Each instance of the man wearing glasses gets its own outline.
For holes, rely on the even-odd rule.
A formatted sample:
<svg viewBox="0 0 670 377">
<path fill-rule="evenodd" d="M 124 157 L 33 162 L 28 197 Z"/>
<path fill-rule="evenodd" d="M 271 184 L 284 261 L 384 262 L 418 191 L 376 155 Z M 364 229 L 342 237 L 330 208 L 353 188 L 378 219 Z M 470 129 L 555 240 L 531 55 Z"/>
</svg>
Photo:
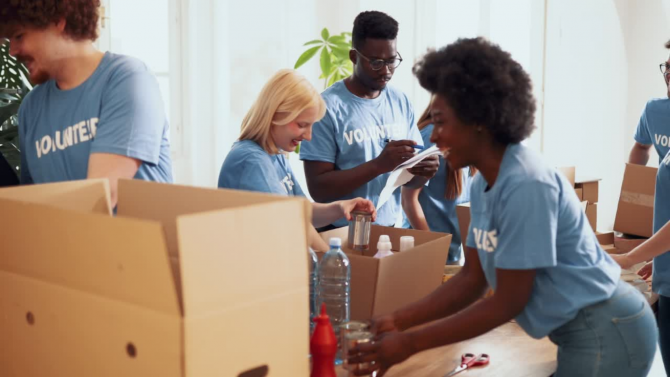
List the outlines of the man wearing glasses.
<svg viewBox="0 0 670 377">
<path fill-rule="evenodd" d="M 368 198 L 376 205 L 390 173 L 396 166 L 414 155 L 416 145 L 422 145 L 422 137 L 416 125 L 413 108 L 407 96 L 399 90 L 387 85 L 403 59 L 396 49 L 398 22 L 382 12 L 370 11 L 359 14 L 355 19 L 352 35 L 353 48 L 349 55 L 354 67 L 353 75 L 334 84 L 322 93 L 327 106 L 327 112 L 323 119 L 314 125 L 312 140 L 302 142 L 300 157 L 304 162 L 305 175 L 310 194 L 316 202 L 325 202 L 360 197 Z M 386 226 L 394 226 L 401 210 L 399 189 L 383 206 L 378 208 L 377 223 Z M 425 160 L 409 171 L 416 176 L 407 184 L 414 187 L 423 184 L 436 173 L 440 161 L 435 155 L 433 159 Z M 335 228 L 345 226 L 347 221 L 343 219 L 326 228 Z"/>
<path fill-rule="evenodd" d="M 630 153 L 629 162 L 635 164 L 646 165 L 649 159 L 651 146 L 653 145 L 659 156 L 659 162 L 664 158 L 670 149 L 670 59 L 660 65 L 660 69 L 663 76 L 667 92 L 667 98 L 652 99 L 647 103 L 639 121 L 634 138 L 635 143 Z M 670 40 L 664 46 L 670 50 Z"/>
</svg>

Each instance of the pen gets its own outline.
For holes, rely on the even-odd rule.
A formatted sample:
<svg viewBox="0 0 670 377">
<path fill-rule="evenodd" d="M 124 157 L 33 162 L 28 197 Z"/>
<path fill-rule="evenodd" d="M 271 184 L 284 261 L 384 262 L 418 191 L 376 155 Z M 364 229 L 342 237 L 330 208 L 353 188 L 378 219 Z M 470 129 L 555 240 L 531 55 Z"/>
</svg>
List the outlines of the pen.
<svg viewBox="0 0 670 377">
<path fill-rule="evenodd" d="M 421 150 L 425 149 L 425 147 L 420 145 L 412 145 L 413 148 Z M 386 143 L 388 143 L 392 140 L 386 139 L 383 141 Z"/>
</svg>

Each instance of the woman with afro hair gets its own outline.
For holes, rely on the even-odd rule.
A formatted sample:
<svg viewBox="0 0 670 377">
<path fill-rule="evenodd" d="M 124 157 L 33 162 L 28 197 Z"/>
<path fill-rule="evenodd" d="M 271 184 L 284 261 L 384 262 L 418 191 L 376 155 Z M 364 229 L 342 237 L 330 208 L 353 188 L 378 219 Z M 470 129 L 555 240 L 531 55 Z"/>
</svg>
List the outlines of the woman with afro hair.
<svg viewBox="0 0 670 377">
<path fill-rule="evenodd" d="M 479 170 L 471 185 L 471 221 L 465 248 L 465 265 L 459 273 L 424 299 L 373 320 L 373 330 L 377 335 L 375 342 L 355 348 L 350 352 L 350 363 L 368 362 L 372 367 L 357 372 L 360 376 L 378 369 L 381 377 L 392 366 L 419 352 L 477 337 L 513 319 L 533 338 L 549 337 L 558 347 L 556 377 L 603 376 L 647 376 L 656 350 L 657 331 L 652 311 L 641 294 L 619 279 L 621 269 L 600 247 L 571 185 L 561 173 L 546 165 L 538 154 L 520 143 L 532 133 L 535 108 L 529 76 L 509 54 L 482 38 L 460 40 L 440 50 L 428 53 L 413 69 L 422 86 L 432 93 L 431 117 L 435 127 L 430 138 L 441 150 L 451 170 L 472 166 Z M 495 290 L 492 296 L 481 299 L 488 286 Z"/>
</svg>

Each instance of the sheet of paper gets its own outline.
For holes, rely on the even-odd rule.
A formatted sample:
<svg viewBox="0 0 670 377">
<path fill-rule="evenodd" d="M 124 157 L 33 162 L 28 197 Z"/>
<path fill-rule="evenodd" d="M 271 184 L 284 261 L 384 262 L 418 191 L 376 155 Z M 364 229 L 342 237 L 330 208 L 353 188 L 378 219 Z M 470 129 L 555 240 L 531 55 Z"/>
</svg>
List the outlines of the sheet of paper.
<svg viewBox="0 0 670 377">
<path fill-rule="evenodd" d="M 408 170 L 429 156 L 442 154 L 436 146 L 431 147 L 426 149 L 396 167 L 391 173 L 384 188 L 381 193 L 376 207 L 377 211 L 384 204 L 386 203 L 396 189 L 410 181 L 414 177 Z"/>
</svg>

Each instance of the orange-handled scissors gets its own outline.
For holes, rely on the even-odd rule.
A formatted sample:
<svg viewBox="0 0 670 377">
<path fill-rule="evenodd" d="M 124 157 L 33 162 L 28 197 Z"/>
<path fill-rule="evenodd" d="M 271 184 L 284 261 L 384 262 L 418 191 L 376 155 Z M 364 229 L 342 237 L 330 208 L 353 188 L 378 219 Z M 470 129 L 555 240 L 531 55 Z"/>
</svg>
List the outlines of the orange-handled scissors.
<svg viewBox="0 0 670 377">
<path fill-rule="evenodd" d="M 453 376 L 460 372 L 470 368 L 480 366 L 484 366 L 488 364 L 490 359 L 487 354 L 483 354 L 477 355 L 471 353 L 467 353 L 462 355 L 461 360 L 461 365 L 445 376 L 446 377 Z"/>
</svg>

